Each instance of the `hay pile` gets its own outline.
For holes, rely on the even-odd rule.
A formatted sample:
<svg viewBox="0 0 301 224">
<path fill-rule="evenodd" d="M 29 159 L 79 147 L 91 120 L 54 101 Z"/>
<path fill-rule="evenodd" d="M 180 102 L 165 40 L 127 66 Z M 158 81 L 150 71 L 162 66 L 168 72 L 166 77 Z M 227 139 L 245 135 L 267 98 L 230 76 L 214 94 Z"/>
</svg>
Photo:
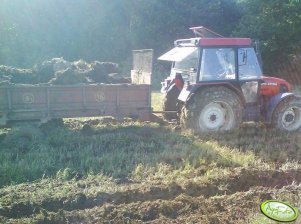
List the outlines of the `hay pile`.
<svg viewBox="0 0 301 224">
<path fill-rule="evenodd" d="M 22 83 L 26 84 L 33 83 L 35 79 L 32 69 L 21 69 L 10 67 L 11 66 L 0 65 L 0 82 Z"/>
<path fill-rule="evenodd" d="M 42 62 L 43 63 L 35 65 L 30 69 L 23 69 L 11 67 L 10 66 L 0 65 L 0 84 L 35 84 L 46 83 L 56 85 L 76 84 L 81 83 L 105 83 L 109 84 L 116 83 L 129 83 L 131 82 L 130 78 L 126 78 L 119 74 L 119 69 L 118 64 L 110 62 L 103 62 L 95 61 L 91 63 L 81 60 L 71 62 L 67 61 L 62 58 L 54 58 L 50 60 Z"/>
</svg>

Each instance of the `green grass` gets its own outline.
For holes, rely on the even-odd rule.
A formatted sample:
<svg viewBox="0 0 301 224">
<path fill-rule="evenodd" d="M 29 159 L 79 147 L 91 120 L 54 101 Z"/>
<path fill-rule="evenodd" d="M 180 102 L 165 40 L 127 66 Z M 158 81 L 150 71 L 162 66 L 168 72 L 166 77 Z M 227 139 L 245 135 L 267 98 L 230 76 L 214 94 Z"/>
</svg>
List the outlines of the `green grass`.
<svg viewBox="0 0 301 224">
<path fill-rule="evenodd" d="M 78 126 L 74 129 L 68 127 L 68 123 L 58 128 L 41 128 L 27 127 L 25 132 L 21 129 L 12 129 L 3 141 L 0 153 L 1 162 L 0 166 L 1 176 L 0 182 L 1 186 L 9 184 L 31 181 L 44 177 L 65 176 L 66 179 L 72 179 L 77 173 L 83 175 L 100 173 L 117 178 L 130 176 L 141 164 L 146 167 L 157 170 L 163 164 L 170 166 L 172 170 L 182 169 L 186 166 L 197 168 L 202 165 L 214 162 L 218 166 L 225 167 L 247 165 L 255 160 L 253 153 L 241 153 L 237 150 L 219 146 L 216 142 L 203 142 L 190 136 L 184 136 L 179 133 L 173 132 L 167 127 L 160 127 L 159 124 L 153 123 L 148 124 L 127 122 L 118 124 L 99 124 L 95 126 L 90 126 L 89 130 L 82 129 L 84 123 L 78 122 Z M 64 174 L 60 171 L 70 169 L 68 174 Z M 72 121 L 74 126 L 77 121 Z"/>
<path fill-rule="evenodd" d="M 204 165 L 224 168 L 229 167 L 246 167 L 259 162 L 276 163 L 283 164 L 289 161 L 301 161 L 301 139 L 299 133 L 285 133 L 257 126 L 245 127 L 238 130 L 228 132 L 203 134 L 199 136 L 171 131 L 173 127 L 163 127 L 156 123 L 142 123 L 130 121 L 119 123 L 104 123 L 100 120 L 94 119 L 95 125 L 91 124 L 92 119 L 72 120 L 68 119 L 62 124 L 50 125 L 38 128 L 31 126 L 6 130 L 5 138 L 1 141 L 0 162 L 0 186 L 29 181 L 47 177 L 54 177 L 62 175 L 62 171 L 69 169 L 69 174 L 64 174 L 67 180 L 73 178 L 76 174 L 83 176 L 90 174 L 102 174 L 116 178 L 129 177 L 134 174 L 139 177 L 138 171 L 142 167 L 143 172 L 147 173 L 147 169 L 151 170 L 152 175 L 164 167 L 168 167 L 171 175 L 188 168 L 197 169 Z"/>
<path fill-rule="evenodd" d="M 156 91 L 152 93 L 152 106 L 155 111 L 159 111 L 162 110 L 162 102 L 163 94 L 161 92 L 157 91 Z"/>
</svg>

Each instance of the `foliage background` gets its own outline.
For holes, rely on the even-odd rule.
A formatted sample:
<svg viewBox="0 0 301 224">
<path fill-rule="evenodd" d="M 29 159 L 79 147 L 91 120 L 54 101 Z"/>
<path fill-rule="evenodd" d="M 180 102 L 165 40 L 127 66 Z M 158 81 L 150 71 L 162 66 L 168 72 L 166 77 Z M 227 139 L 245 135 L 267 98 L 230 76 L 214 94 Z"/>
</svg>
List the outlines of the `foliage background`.
<svg viewBox="0 0 301 224">
<path fill-rule="evenodd" d="M 301 63 L 299 57 L 301 38 L 301 4 L 299 0 L 194 0 L 187 1 L 177 0 L 77 0 L 70 1 L 61 0 L 2 0 L 0 10 L 0 64 L 22 67 L 32 67 L 32 65 L 54 57 L 63 57 L 68 60 L 84 59 L 88 61 L 98 60 L 103 61 L 113 61 L 121 64 L 123 71 L 129 71 L 131 64 L 131 49 L 151 48 L 155 50 L 156 57 L 173 47 L 174 39 L 192 37 L 188 27 L 203 25 L 225 36 L 232 36 L 251 37 L 260 41 L 265 73 L 285 73 L 289 70 L 296 79 L 300 70 L 290 68 Z M 155 73 L 162 73 L 164 66 L 155 62 Z M 281 68 L 282 62 L 295 61 L 288 69 Z M 161 74 L 156 74 L 158 76 L 165 76 Z"/>
</svg>

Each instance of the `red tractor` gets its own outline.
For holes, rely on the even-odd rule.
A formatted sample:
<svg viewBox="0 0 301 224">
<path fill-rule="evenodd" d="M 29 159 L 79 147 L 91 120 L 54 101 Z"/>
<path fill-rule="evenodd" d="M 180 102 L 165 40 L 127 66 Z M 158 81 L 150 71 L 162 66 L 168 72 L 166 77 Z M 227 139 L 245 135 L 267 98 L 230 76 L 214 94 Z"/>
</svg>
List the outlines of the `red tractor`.
<svg viewBox="0 0 301 224">
<path fill-rule="evenodd" d="M 218 34 L 204 27 L 194 27 L 193 30 L 197 37 L 189 39 L 181 39 L 175 41 L 175 47 L 160 57 L 159 60 L 173 61 L 170 75 L 162 84 L 161 91 L 165 94 L 164 101 L 163 110 L 172 112 L 176 111 L 180 112 L 180 122 L 186 128 L 192 129 L 198 132 L 211 131 L 228 130 L 239 127 L 242 121 L 260 121 L 271 124 L 280 129 L 288 131 L 294 131 L 300 129 L 301 125 L 301 98 L 291 92 L 291 86 L 287 81 L 277 78 L 263 76 L 255 47 L 250 38 L 225 38 Z M 172 113 L 165 113 L 168 119 L 174 118 Z"/>
</svg>

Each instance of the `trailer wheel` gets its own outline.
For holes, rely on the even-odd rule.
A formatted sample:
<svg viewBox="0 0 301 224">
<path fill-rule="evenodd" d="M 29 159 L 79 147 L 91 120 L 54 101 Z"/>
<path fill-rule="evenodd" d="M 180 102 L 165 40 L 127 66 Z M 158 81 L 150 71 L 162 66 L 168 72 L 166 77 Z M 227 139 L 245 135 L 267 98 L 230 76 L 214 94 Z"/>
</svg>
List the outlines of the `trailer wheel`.
<svg viewBox="0 0 301 224">
<path fill-rule="evenodd" d="M 183 107 L 181 115 L 181 125 L 185 128 L 191 129 L 197 132 L 219 131 L 230 130 L 236 128 L 238 128 L 242 120 L 243 112 L 243 105 L 238 95 L 229 89 L 225 87 L 220 86 L 218 87 L 209 87 L 203 90 L 197 94 Z"/>
<path fill-rule="evenodd" d="M 180 93 L 180 91 L 175 85 L 171 90 L 164 94 L 163 102 L 162 107 L 163 111 L 177 111 L 178 109 L 177 104 L 178 100 L 177 99 Z M 178 118 L 176 113 L 164 113 L 163 116 L 166 120 L 170 120 Z"/>
<path fill-rule="evenodd" d="M 273 114 L 273 118 L 272 123 L 273 121 L 273 126 L 281 130 L 290 131 L 294 131 L 296 130 L 301 129 L 301 98 L 295 97 L 290 97 L 279 103 L 279 104 L 276 108 Z"/>
</svg>

